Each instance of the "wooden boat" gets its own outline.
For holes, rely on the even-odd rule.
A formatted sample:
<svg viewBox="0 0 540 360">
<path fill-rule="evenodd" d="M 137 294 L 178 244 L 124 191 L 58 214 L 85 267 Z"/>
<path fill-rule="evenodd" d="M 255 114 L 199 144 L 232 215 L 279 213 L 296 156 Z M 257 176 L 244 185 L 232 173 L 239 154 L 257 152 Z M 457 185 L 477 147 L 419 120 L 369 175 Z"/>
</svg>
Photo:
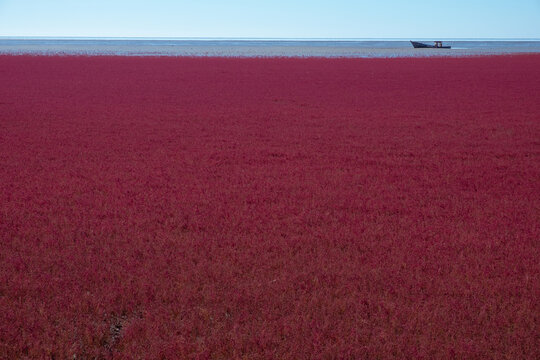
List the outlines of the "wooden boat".
<svg viewBox="0 0 540 360">
<path fill-rule="evenodd" d="M 452 47 L 450 46 L 443 46 L 442 41 L 434 41 L 434 43 L 433 45 L 427 44 L 420 42 L 410 41 L 414 48 L 430 48 L 445 49 L 449 49 Z"/>
</svg>

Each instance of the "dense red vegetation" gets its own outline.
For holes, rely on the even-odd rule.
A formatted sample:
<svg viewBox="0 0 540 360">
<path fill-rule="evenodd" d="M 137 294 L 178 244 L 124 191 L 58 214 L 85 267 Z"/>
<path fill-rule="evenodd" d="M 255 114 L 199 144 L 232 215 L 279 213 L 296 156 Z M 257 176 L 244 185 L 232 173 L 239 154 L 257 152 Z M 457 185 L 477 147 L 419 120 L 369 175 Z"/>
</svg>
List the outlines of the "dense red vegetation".
<svg viewBox="0 0 540 360">
<path fill-rule="evenodd" d="M 448 59 L 265 59 L 74 57 L 0 57 L 0 357 L 211 358 L 465 358 L 539 358 L 540 307 L 539 224 L 540 184 L 540 55 Z"/>
</svg>

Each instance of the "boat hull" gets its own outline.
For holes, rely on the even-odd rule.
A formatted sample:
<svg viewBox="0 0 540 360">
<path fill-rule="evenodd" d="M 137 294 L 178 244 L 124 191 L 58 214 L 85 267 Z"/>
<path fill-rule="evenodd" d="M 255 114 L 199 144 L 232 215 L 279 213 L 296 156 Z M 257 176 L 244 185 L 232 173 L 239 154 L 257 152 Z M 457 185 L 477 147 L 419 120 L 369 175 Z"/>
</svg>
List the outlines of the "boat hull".
<svg viewBox="0 0 540 360">
<path fill-rule="evenodd" d="M 437 47 L 433 45 L 422 43 L 420 42 L 410 41 L 414 48 L 426 48 L 445 49 L 449 49 L 452 47 L 450 46 L 443 46 Z"/>
</svg>

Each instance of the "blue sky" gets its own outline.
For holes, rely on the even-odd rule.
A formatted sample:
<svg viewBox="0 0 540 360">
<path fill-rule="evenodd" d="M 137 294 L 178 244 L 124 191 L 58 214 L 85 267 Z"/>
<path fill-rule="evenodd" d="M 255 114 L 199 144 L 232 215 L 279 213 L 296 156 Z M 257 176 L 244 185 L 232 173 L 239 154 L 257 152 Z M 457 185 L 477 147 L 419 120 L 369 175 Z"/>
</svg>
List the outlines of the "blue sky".
<svg viewBox="0 0 540 360">
<path fill-rule="evenodd" d="M 540 0 L 468 0 L 442 1 L 414 0 L 407 1 L 385 0 L 358 1 L 346 0 L 323 1 L 319 0 L 250 0 L 201 0 L 197 1 L 147 0 L 0 0 L 0 36 L 61 36 L 122 37 L 248 37 L 281 38 L 494 38 L 540 38 Z"/>
</svg>

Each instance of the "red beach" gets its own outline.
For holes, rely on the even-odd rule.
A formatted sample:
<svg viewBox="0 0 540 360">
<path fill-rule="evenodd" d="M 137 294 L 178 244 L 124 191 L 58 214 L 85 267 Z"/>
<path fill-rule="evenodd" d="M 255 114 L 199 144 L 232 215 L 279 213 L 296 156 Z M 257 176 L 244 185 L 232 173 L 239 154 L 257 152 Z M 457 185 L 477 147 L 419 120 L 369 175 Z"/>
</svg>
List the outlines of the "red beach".
<svg viewBox="0 0 540 360">
<path fill-rule="evenodd" d="M 540 326 L 540 55 L 516 55 L 455 58 L 348 59 L 31 56 L 0 56 L 0 358 L 132 358 L 265 359 L 488 358 L 539 359 Z"/>
</svg>

